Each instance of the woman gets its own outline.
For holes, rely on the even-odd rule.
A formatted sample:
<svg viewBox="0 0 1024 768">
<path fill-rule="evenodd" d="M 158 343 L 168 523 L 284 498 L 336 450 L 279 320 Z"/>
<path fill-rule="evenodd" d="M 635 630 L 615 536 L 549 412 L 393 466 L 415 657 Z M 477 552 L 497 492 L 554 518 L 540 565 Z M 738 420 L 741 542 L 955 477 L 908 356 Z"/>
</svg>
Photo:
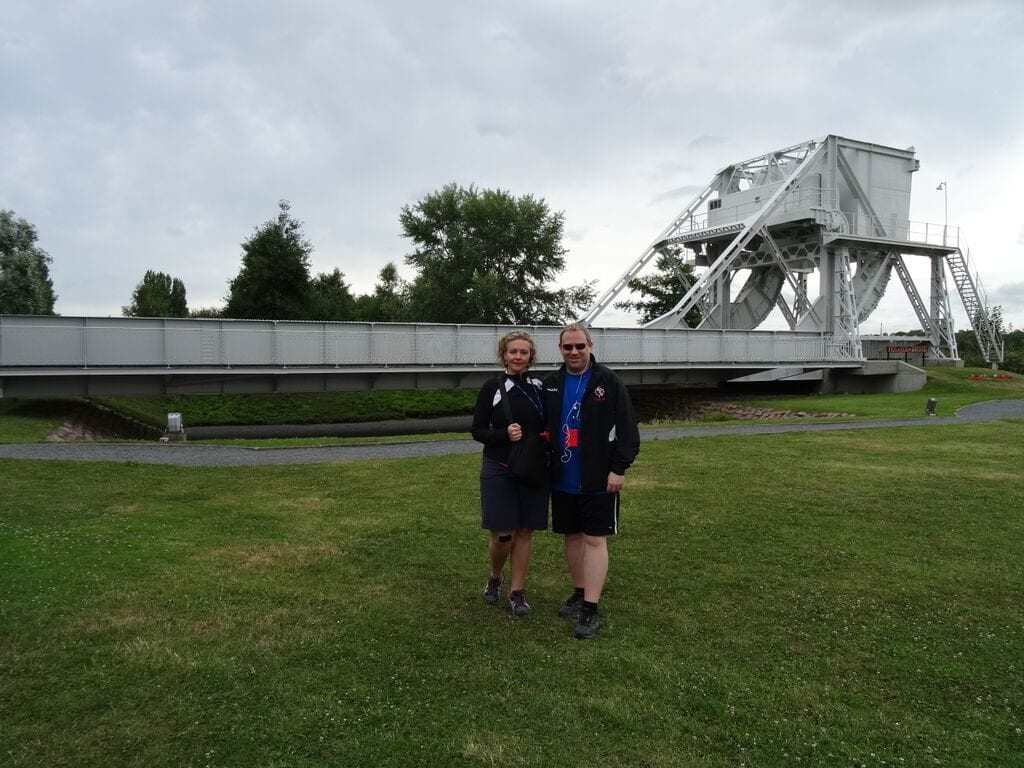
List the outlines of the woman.
<svg viewBox="0 0 1024 768">
<path fill-rule="evenodd" d="M 527 433 L 545 433 L 545 425 L 541 381 L 527 373 L 536 358 L 536 349 L 532 337 L 523 331 L 511 331 L 498 340 L 498 359 L 504 366 L 504 373 L 484 384 L 477 398 L 472 427 L 473 438 L 484 445 L 480 479 L 482 527 L 490 531 L 489 546 L 490 573 L 483 595 L 485 602 L 495 605 L 500 599 L 506 561 L 510 561 L 511 578 L 507 603 L 513 615 L 519 617 L 528 615 L 531 609 L 526 599 L 524 587 L 533 541 L 533 531 L 547 529 L 549 487 L 527 487 L 512 477 L 507 466 L 510 447 Z M 511 423 L 501 398 L 506 400 L 512 415 Z"/>
</svg>

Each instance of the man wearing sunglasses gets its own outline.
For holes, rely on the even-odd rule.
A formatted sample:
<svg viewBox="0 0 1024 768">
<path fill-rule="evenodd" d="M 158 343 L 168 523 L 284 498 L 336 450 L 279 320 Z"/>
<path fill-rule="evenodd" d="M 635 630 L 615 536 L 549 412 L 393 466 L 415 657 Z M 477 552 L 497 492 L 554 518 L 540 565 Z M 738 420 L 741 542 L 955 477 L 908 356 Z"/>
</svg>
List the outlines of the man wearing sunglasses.
<svg viewBox="0 0 1024 768">
<path fill-rule="evenodd" d="M 590 332 L 584 324 L 574 323 L 565 327 L 560 334 L 559 347 L 564 363 L 544 384 L 549 431 L 554 451 L 552 493 L 552 530 L 565 536 L 565 557 L 575 591 L 559 609 L 559 616 L 578 620 L 572 632 L 577 639 L 594 638 L 600 625 L 597 609 L 608 571 L 607 537 L 618 532 L 619 496 L 626 472 L 639 452 L 639 434 L 627 388 L 613 372 L 595 360 Z"/>
</svg>

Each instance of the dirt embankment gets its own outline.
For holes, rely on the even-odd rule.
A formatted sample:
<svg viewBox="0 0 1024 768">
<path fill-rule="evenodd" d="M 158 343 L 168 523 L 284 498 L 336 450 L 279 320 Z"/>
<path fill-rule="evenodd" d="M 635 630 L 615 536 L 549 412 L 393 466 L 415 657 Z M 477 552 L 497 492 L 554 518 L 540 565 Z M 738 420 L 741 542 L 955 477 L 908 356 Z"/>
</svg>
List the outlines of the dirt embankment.
<svg viewBox="0 0 1024 768">
<path fill-rule="evenodd" d="M 158 440 L 162 433 L 160 429 L 142 423 L 97 404 L 89 402 L 84 402 L 75 408 L 65 422 L 47 437 L 47 441 L 54 442 L 86 441 L 93 440 Z"/>
<path fill-rule="evenodd" d="M 854 414 L 839 412 L 816 412 L 748 406 L 743 403 L 713 398 L 693 399 L 692 396 L 681 395 L 678 391 L 638 390 L 631 395 L 639 421 L 648 423 L 666 421 L 697 422 L 709 420 L 709 416 L 720 414 L 722 419 L 748 420 L 764 420 L 805 418 L 812 419 L 849 417 Z"/>
</svg>

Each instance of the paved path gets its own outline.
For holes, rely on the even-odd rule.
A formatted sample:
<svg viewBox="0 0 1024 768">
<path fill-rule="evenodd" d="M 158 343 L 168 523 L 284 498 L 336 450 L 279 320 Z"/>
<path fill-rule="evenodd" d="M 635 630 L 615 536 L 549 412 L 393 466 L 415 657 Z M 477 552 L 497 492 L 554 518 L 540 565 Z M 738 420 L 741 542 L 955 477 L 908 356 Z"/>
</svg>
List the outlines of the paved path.
<svg viewBox="0 0 1024 768">
<path fill-rule="evenodd" d="M 482 446 L 470 439 L 415 442 L 273 448 L 197 445 L 185 443 L 152 444 L 148 443 L 52 443 L 0 445 L 0 459 L 42 459 L 46 460 L 131 462 L 149 464 L 220 467 L 319 463 L 478 453 Z M 1024 419 L 1024 400 L 998 400 L 969 405 L 959 410 L 955 416 L 897 420 L 785 424 L 765 424 L 643 429 L 642 440 L 695 438 L 717 435 L 764 435 L 788 432 L 812 432 L 896 427 L 945 425 L 1006 419 Z"/>
</svg>

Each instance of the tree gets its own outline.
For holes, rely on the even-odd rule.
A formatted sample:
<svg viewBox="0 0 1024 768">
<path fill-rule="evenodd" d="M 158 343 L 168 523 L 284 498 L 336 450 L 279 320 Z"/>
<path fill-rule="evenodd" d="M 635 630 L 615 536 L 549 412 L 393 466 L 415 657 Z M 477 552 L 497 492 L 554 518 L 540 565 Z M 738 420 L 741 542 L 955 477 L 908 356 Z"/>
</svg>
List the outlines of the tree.
<svg viewBox="0 0 1024 768">
<path fill-rule="evenodd" d="M 36 245 L 37 235 L 35 227 L 23 218 L 16 219 L 13 211 L 0 209 L 0 314 L 26 314 L 53 315 L 56 298 L 49 272 L 49 265 L 53 261 L 47 253 Z"/>
<path fill-rule="evenodd" d="M 359 319 L 372 322 L 394 322 L 409 319 L 409 284 L 400 278 L 396 265 L 390 261 L 380 270 L 374 293 L 359 296 L 356 300 L 355 316 Z"/>
<path fill-rule="evenodd" d="M 642 324 L 651 321 L 671 310 L 686 293 L 696 280 L 694 266 L 685 260 L 682 249 L 672 249 L 659 254 L 655 263 L 657 272 L 643 277 L 636 277 L 627 282 L 627 287 L 632 291 L 639 294 L 644 298 L 617 302 L 613 305 L 617 308 L 640 312 Z M 695 307 L 688 312 L 684 318 L 687 325 L 692 328 L 698 326 L 702 319 L 700 311 Z"/>
<path fill-rule="evenodd" d="M 230 283 L 223 316 L 229 318 L 286 319 L 309 319 L 311 310 L 311 284 L 309 271 L 312 246 L 301 234 L 301 223 L 290 215 L 290 204 L 285 200 L 280 200 L 278 218 L 269 220 L 242 244 L 243 253 L 241 270 Z"/>
<path fill-rule="evenodd" d="M 336 321 L 353 319 L 355 315 L 355 300 L 350 291 L 349 287 L 344 281 L 344 275 L 336 268 L 330 273 L 321 273 L 312 280 L 310 285 L 311 319 Z"/>
<path fill-rule="evenodd" d="M 127 317 L 189 317 L 186 299 L 186 290 L 182 281 L 165 273 L 147 270 L 142 280 L 135 289 L 132 296 L 131 304 L 122 308 L 123 315 Z"/>
<path fill-rule="evenodd" d="M 564 214 L 550 212 L 544 200 L 527 195 L 518 198 L 503 190 L 477 190 L 473 185 L 467 189 L 453 183 L 421 199 L 414 207 L 404 206 L 399 219 L 405 236 L 417 246 L 405 259 L 418 273 L 409 290 L 410 315 L 416 321 L 461 323 L 528 324 L 558 324 L 574 315 L 594 298 L 591 284 L 561 290 L 549 287 L 566 264 L 561 244 Z"/>
<path fill-rule="evenodd" d="M 1000 367 L 1004 370 L 1012 371 L 1018 373 L 1024 373 L 1024 331 L 1018 330 L 1013 330 L 1003 337 L 1004 343 L 1004 362 Z"/>
<path fill-rule="evenodd" d="M 194 318 L 199 318 L 214 319 L 224 317 L 222 307 L 212 306 L 214 307 L 202 307 L 190 310 L 189 313 L 189 317 Z"/>
<path fill-rule="evenodd" d="M 966 367 L 985 367 L 990 364 L 979 345 L 975 331 L 966 329 L 955 333 L 959 354 Z M 987 323 L 991 329 L 1001 336 L 1004 336 L 1007 330 L 1004 323 L 1001 305 L 997 305 L 987 312 L 983 307 L 979 309 L 975 317 L 975 326 L 983 326 Z"/>
</svg>

